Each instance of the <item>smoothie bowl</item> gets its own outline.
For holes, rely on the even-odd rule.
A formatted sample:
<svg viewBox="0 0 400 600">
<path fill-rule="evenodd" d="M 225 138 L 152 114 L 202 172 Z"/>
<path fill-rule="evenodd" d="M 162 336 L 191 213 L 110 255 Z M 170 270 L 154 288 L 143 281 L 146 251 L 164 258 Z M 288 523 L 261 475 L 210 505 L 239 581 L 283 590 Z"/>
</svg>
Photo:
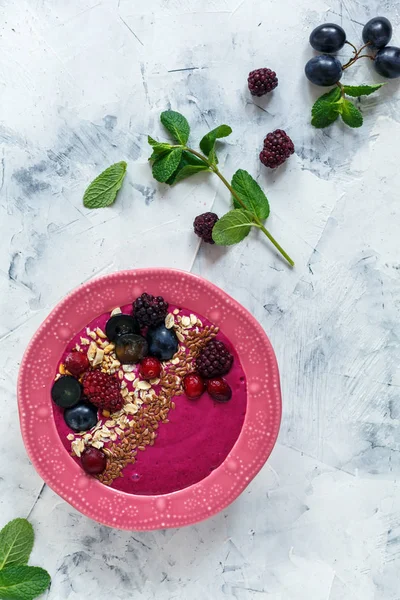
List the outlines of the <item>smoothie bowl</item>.
<svg viewBox="0 0 400 600">
<path fill-rule="evenodd" d="M 18 401 L 23 438 L 33 465 L 47 484 L 80 512 L 108 526 L 131 530 L 176 527 L 200 521 L 223 509 L 239 495 L 267 460 L 277 437 L 281 414 L 279 375 L 272 347 L 261 327 L 247 311 L 221 290 L 205 280 L 188 273 L 167 269 L 144 269 L 116 273 L 92 281 L 77 289 L 60 302 L 35 334 L 23 358 L 18 385 Z"/>
</svg>

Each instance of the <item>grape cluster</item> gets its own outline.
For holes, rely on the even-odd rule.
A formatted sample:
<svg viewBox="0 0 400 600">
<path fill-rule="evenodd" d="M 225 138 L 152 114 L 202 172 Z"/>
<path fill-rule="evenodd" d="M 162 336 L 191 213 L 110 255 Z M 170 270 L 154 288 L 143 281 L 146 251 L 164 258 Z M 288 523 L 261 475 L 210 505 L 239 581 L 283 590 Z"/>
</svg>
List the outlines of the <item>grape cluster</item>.
<svg viewBox="0 0 400 600">
<path fill-rule="evenodd" d="M 307 77 L 313 84 L 321 86 L 332 86 L 339 82 L 345 69 L 353 64 L 360 58 L 366 56 L 373 60 L 375 69 L 381 76 L 388 78 L 400 77 L 400 48 L 393 46 L 388 46 L 392 36 L 392 27 L 390 21 L 385 17 L 374 17 L 364 26 L 362 34 L 364 45 L 358 51 L 346 38 L 346 33 L 342 27 L 333 23 L 326 23 L 318 26 L 312 31 L 309 39 L 311 46 L 321 54 L 310 59 L 305 66 L 305 73 Z M 344 66 L 336 56 L 331 55 L 342 49 L 346 43 L 354 48 L 354 55 Z M 375 53 L 371 55 L 360 54 L 366 48 Z"/>
</svg>

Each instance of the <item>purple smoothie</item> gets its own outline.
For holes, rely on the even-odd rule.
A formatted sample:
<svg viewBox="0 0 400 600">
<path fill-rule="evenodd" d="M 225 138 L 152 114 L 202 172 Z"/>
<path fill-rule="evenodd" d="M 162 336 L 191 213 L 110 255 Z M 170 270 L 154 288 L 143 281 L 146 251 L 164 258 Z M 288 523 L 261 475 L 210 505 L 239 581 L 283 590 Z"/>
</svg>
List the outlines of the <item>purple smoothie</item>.
<svg viewBox="0 0 400 600">
<path fill-rule="evenodd" d="M 245 375 L 236 351 L 223 333 L 219 332 L 216 338 L 224 342 L 234 357 L 233 367 L 225 377 L 232 390 L 232 399 L 226 403 L 214 402 L 206 392 L 198 400 L 190 400 L 184 395 L 174 397 L 175 409 L 168 412 L 169 423 L 160 423 L 154 445 L 142 452 L 138 452 L 136 462 L 125 467 L 122 477 L 117 478 L 112 484 L 112 488 L 133 494 L 147 495 L 166 494 L 189 486 L 198 482 L 206 477 L 223 462 L 238 438 L 245 418 L 247 397 Z M 64 421 L 62 409 L 53 404 L 54 417 L 59 436 L 69 454 L 71 450 L 71 443 L 67 438 L 68 434 L 73 433 Z M 68 344 L 60 362 L 64 362 L 65 357 L 80 341 L 80 337 L 87 337 L 85 326 Z M 111 313 L 105 313 L 87 325 L 92 330 L 99 326 L 103 331 Z M 122 308 L 122 313 L 131 314 L 131 304 Z M 211 324 L 207 319 L 195 313 L 205 326 Z M 189 315 L 194 312 L 180 308 L 180 315 Z M 169 313 L 177 307 L 169 306 Z M 73 460 L 80 464 L 80 460 L 74 456 Z M 100 413 L 101 421 L 107 421 Z"/>
</svg>

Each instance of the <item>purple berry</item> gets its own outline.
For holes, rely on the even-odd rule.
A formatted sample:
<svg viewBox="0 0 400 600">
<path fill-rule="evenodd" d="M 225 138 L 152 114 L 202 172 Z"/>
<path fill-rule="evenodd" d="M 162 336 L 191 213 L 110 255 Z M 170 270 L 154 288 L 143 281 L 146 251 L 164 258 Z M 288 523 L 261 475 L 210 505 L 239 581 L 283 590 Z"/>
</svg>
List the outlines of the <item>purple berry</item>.
<svg viewBox="0 0 400 600">
<path fill-rule="evenodd" d="M 267 135 L 264 141 L 264 147 L 260 154 L 260 161 L 266 166 L 270 168 L 275 168 L 283 164 L 290 155 L 294 153 L 294 145 L 292 141 L 285 131 L 278 129 Z"/>
<path fill-rule="evenodd" d="M 144 292 L 139 298 L 137 298 L 133 304 L 134 317 L 138 322 L 141 327 L 154 326 L 164 321 L 168 311 L 168 303 L 161 296 L 155 297 Z"/>
<path fill-rule="evenodd" d="M 227 374 L 231 368 L 233 363 L 233 357 L 223 342 L 217 340 L 209 341 L 200 353 L 196 360 L 196 370 L 205 379 L 216 377 Z"/>
<path fill-rule="evenodd" d="M 267 68 L 262 68 L 253 71 L 249 73 L 248 80 L 248 86 L 250 91 L 252 95 L 260 97 L 270 92 L 276 88 L 278 84 L 278 80 L 275 72 Z"/>
<path fill-rule="evenodd" d="M 193 224 L 194 231 L 203 241 L 210 244 L 214 244 L 214 241 L 212 237 L 212 231 L 215 224 L 219 219 L 219 218 L 216 214 L 211 212 L 207 212 L 196 217 Z"/>
</svg>

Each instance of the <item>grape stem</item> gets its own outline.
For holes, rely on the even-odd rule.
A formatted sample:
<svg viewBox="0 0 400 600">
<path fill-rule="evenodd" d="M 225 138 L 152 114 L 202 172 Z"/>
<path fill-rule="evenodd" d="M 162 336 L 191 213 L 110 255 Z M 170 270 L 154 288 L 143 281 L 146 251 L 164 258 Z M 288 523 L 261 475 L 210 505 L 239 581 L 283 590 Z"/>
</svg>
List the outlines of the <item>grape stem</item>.
<svg viewBox="0 0 400 600">
<path fill-rule="evenodd" d="M 367 54 L 361 54 L 362 51 L 366 48 L 370 46 L 370 42 L 368 42 L 361 47 L 357 50 L 355 46 L 349 42 L 345 42 L 347 43 L 355 49 L 355 53 L 353 57 L 346 63 L 342 66 L 342 70 L 344 70 L 348 68 L 354 64 L 355 62 L 361 58 L 368 58 L 374 61 L 374 57 Z"/>
<path fill-rule="evenodd" d="M 198 158 L 208 166 L 209 170 L 216 174 L 223 183 L 228 189 L 237 202 L 249 213 L 249 207 L 247 207 L 235 190 L 219 170 L 216 164 L 211 162 L 206 156 L 189 147 L 184 147 L 185 150 Z M 294 262 L 291 258 L 270 233 L 264 226 L 262 222 L 256 214 L 252 213 L 253 217 L 254 226 L 261 230 L 280 253 L 291 266 L 294 267 Z"/>
<path fill-rule="evenodd" d="M 346 40 L 345 43 L 345 44 L 350 45 L 353 49 L 354 54 L 357 54 L 357 49 L 355 45 L 350 42 Z"/>
</svg>

